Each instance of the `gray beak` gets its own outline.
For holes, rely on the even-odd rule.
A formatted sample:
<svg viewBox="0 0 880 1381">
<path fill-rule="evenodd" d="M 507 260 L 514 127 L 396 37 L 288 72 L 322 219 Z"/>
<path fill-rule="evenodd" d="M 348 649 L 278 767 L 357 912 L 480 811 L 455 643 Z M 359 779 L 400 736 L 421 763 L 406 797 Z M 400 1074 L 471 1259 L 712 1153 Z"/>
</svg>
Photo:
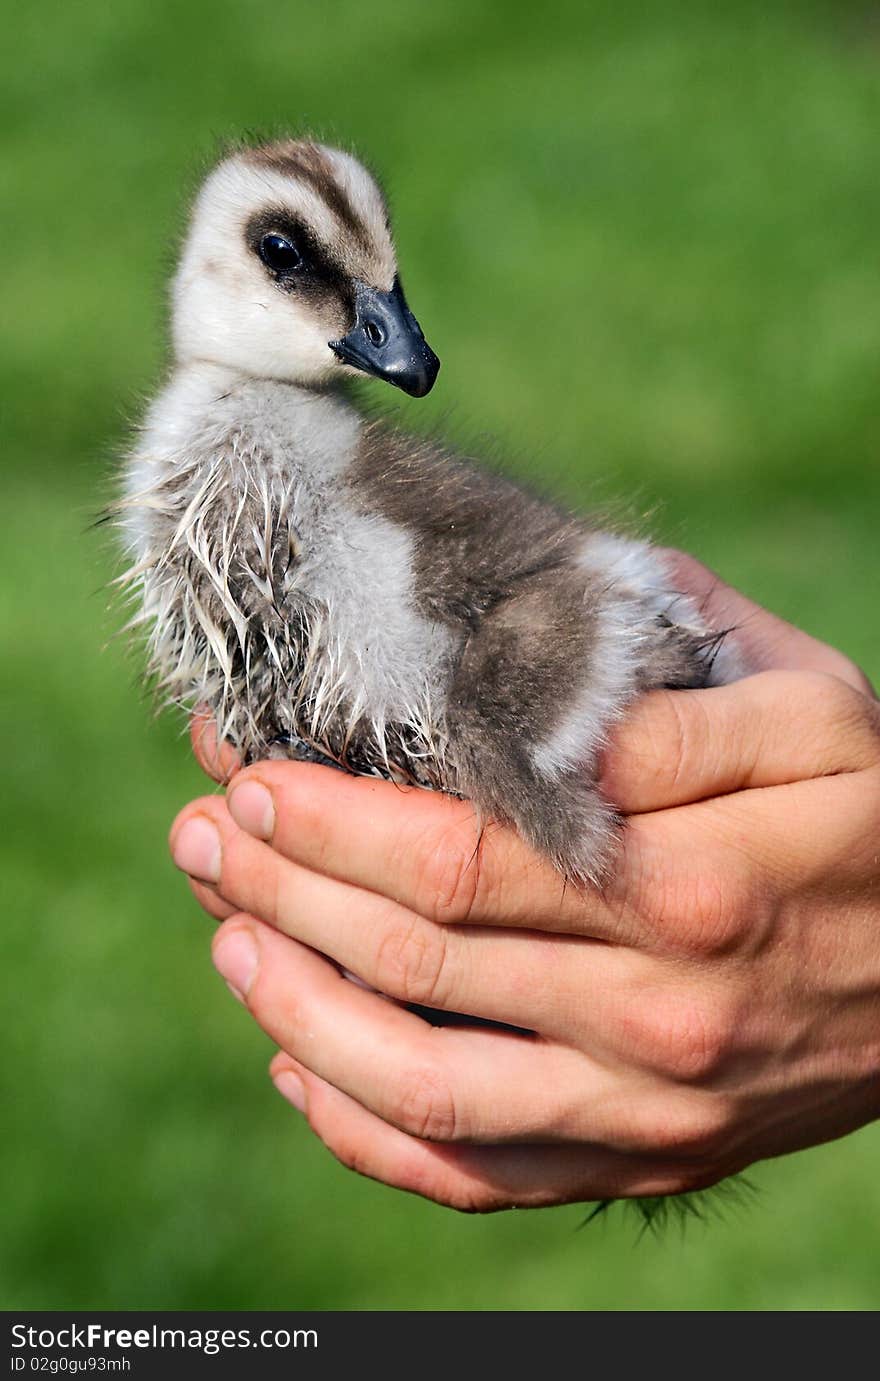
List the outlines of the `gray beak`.
<svg viewBox="0 0 880 1381">
<path fill-rule="evenodd" d="M 369 375 L 385 380 L 412 396 L 423 397 L 432 389 L 441 363 L 425 340 L 419 324 L 407 305 L 399 279 L 395 278 L 392 290 L 384 293 L 359 282 L 355 284 L 355 324 L 346 336 L 328 343 L 339 359 Z"/>
</svg>

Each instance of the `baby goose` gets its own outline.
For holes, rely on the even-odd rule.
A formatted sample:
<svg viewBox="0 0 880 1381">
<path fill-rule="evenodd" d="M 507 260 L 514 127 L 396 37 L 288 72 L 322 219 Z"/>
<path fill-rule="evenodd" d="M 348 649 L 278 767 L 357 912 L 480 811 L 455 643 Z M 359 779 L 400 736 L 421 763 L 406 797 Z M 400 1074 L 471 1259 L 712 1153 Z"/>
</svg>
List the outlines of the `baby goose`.
<svg viewBox="0 0 880 1381">
<path fill-rule="evenodd" d="M 689 600 L 675 591 L 659 554 L 648 545 L 604 532 L 429 442 L 365 420 L 339 385 L 358 370 L 421 397 L 433 387 L 440 366 L 403 294 L 385 201 L 372 176 L 349 154 L 311 142 L 287 140 L 240 149 L 222 158 L 198 192 L 172 289 L 172 376 L 150 407 L 127 463 L 119 519 L 133 564 L 124 579 L 137 596 L 153 673 L 165 697 L 188 708 L 206 706 L 245 762 L 271 754 L 316 761 L 469 797 L 482 815 L 513 824 L 527 842 L 573 880 L 600 879 L 612 854 L 616 813 L 595 787 L 597 757 L 611 726 L 638 692 L 654 687 L 699 687 L 730 678 L 734 664 Z"/>
</svg>

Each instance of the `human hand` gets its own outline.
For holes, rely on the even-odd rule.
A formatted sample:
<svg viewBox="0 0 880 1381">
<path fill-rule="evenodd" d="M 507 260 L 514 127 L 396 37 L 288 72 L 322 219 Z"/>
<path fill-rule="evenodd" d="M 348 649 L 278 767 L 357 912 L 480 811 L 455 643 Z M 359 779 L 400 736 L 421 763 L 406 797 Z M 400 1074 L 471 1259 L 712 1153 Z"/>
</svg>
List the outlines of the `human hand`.
<svg viewBox="0 0 880 1381">
<path fill-rule="evenodd" d="M 172 846 L 205 908 L 224 921 L 215 938 L 215 961 L 280 1048 L 272 1075 L 333 1152 L 362 1172 L 445 1203 L 475 1209 L 678 1192 L 706 1186 L 759 1159 L 842 1135 L 880 1114 L 880 965 L 877 831 L 880 823 L 880 738 L 876 708 L 863 677 L 839 654 L 772 618 L 716 583 L 706 599 L 719 623 L 738 622 L 740 644 L 753 664 L 789 667 L 703 692 L 653 693 L 635 706 L 605 760 L 604 788 L 629 816 L 614 879 L 604 891 L 569 889 L 507 829 L 478 830 L 468 803 L 295 763 L 259 763 L 234 778 L 226 802 L 212 797 L 185 808 L 172 830 Z M 336 963 L 398 1000 L 471 1013 L 536 1033 L 433 1027 L 398 1005 L 342 979 Z M 248 956 L 257 964 L 249 974 L 231 962 Z"/>
</svg>

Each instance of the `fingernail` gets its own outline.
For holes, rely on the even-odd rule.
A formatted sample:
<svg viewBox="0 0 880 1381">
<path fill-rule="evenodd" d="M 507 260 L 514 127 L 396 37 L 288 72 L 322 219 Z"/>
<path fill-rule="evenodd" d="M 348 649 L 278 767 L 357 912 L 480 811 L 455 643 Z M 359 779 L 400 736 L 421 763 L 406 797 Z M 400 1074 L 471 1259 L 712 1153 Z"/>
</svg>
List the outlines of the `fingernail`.
<svg viewBox="0 0 880 1381">
<path fill-rule="evenodd" d="M 256 976 L 259 960 L 257 945 L 251 932 L 240 926 L 221 935 L 215 943 L 212 956 L 215 967 L 237 998 L 244 1002 Z"/>
<path fill-rule="evenodd" d="M 237 824 L 248 833 L 265 840 L 271 839 L 274 832 L 275 822 L 274 802 L 268 789 L 255 780 L 247 780 L 238 785 L 234 785 L 227 795 L 227 803 L 230 813 Z"/>
<path fill-rule="evenodd" d="M 204 816 L 194 816 L 185 822 L 175 836 L 172 847 L 172 856 L 177 867 L 196 879 L 213 883 L 219 881 L 221 870 L 221 849 L 219 833 L 214 825 Z"/>
<path fill-rule="evenodd" d="M 273 1081 L 278 1092 L 295 1108 L 301 1113 L 306 1114 L 306 1096 L 304 1084 L 300 1077 L 291 1070 L 283 1070 L 273 1076 Z"/>
</svg>

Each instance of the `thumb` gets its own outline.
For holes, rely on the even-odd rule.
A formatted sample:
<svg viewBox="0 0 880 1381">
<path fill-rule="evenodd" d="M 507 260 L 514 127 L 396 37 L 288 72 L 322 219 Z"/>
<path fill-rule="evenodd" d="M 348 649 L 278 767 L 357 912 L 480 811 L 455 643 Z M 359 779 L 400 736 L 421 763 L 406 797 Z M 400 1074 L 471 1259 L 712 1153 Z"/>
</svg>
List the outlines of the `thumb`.
<svg viewBox="0 0 880 1381">
<path fill-rule="evenodd" d="M 644 813 L 692 803 L 746 789 L 775 787 L 815 778 L 859 771 L 880 764 L 880 716 L 877 705 L 838 677 L 815 671 L 773 671 L 753 675 L 732 684 L 704 690 L 656 691 L 641 697 L 618 727 L 603 758 L 601 782 L 607 797 L 625 814 Z"/>
<path fill-rule="evenodd" d="M 818 640 L 768 611 L 722 581 L 712 570 L 688 554 L 668 548 L 662 554 L 677 587 L 694 600 L 711 629 L 731 629 L 731 640 L 743 658 L 747 672 L 774 670 L 816 671 L 835 676 L 865 695 L 874 696 L 873 688 L 864 673 L 843 653 Z"/>
</svg>

